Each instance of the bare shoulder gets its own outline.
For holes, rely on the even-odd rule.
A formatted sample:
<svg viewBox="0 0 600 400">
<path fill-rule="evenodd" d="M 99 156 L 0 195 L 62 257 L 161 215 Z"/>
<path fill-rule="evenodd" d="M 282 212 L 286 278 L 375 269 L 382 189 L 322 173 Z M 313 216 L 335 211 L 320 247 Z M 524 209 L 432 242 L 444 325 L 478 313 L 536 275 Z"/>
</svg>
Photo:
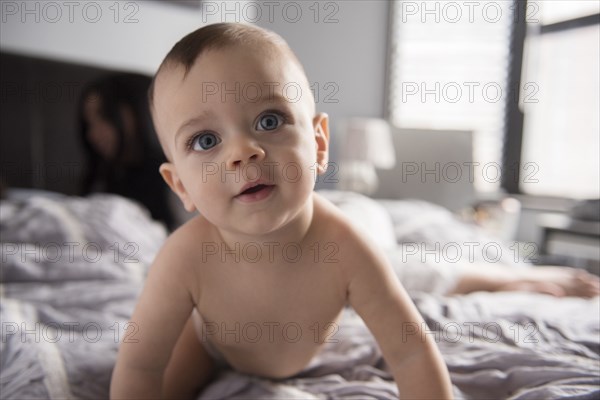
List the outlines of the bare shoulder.
<svg viewBox="0 0 600 400">
<path fill-rule="evenodd" d="M 353 223 L 333 204 L 315 192 L 315 218 L 318 222 L 319 230 L 319 235 L 324 240 L 336 243 L 339 247 L 339 252 L 341 263 L 348 278 L 350 279 L 355 275 L 362 270 L 371 270 L 375 268 L 386 268 L 387 262 L 380 247 L 375 243 Z"/>
<path fill-rule="evenodd" d="M 198 244 L 209 240 L 213 240 L 215 231 L 214 226 L 203 217 L 199 215 L 197 215 L 173 232 L 167 239 L 161 251 L 170 252 L 176 251 L 182 257 L 192 253 L 199 248 Z"/>
<path fill-rule="evenodd" d="M 215 240 L 215 227 L 203 217 L 199 215 L 191 219 L 172 233 L 165 242 L 160 253 L 166 253 L 178 260 L 180 259 L 183 261 L 194 256 L 202 247 L 200 244 L 210 240 Z"/>
<path fill-rule="evenodd" d="M 350 237 L 358 235 L 357 234 L 355 227 L 343 213 L 332 203 L 316 192 L 314 194 L 314 218 L 316 223 L 319 228 L 319 233 L 322 235 L 333 235 L 332 239 L 350 239 Z"/>
<path fill-rule="evenodd" d="M 150 269 L 149 275 L 157 275 L 162 279 L 176 279 L 188 283 L 197 281 L 202 264 L 197 261 L 201 259 L 202 244 L 214 238 L 214 227 L 204 218 L 200 216 L 196 216 L 178 229 L 169 236 L 163 245 Z M 187 289 L 194 293 L 196 288 L 191 287 Z"/>
</svg>

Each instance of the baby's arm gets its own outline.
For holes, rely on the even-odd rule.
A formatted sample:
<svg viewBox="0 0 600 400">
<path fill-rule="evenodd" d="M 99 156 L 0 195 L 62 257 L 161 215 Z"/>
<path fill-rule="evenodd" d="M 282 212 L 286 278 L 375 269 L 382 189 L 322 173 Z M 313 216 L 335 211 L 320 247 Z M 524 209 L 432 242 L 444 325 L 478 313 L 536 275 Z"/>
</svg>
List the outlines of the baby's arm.
<svg viewBox="0 0 600 400">
<path fill-rule="evenodd" d="M 181 255 L 181 249 L 175 249 L 167 243 L 161 251 L 149 272 L 146 283 L 132 317 L 131 322 L 136 330 L 134 335 L 126 336 L 120 346 L 117 362 L 113 372 L 110 395 L 111 399 L 161 398 L 163 375 L 172 351 L 193 308 L 193 302 L 188 285 L 193 279 L 185 266 L 185 259 Z"/>
<path fill-rule="evenodd" d="M 423 333 L 427 328 L 418 311 L 396 277 L 391 267 L 371 243 L 361 243 L 358 247 L 354 259 L 359 262 L 352 263 L 349 287 L 349 302 L 365 322 L 377 341 L 390 368 L 399 390 L 401 399 L 449 399 L 453 398 L 449 373 L 433 339 Z"/>
</svg>

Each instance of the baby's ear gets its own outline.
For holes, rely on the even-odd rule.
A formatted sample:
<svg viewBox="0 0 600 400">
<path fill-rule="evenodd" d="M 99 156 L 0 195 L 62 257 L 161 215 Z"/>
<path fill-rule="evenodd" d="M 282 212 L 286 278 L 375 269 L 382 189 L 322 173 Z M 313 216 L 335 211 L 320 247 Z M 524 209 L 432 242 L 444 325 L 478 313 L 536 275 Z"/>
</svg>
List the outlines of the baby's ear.
<svg viewBox="0 0 600 400">
<path fill-rule="evenodd" d="M 319 174 L 323 174 L 327 170 L 329 141 L 329 132 L 328 115 L 325 113 L 318 113 L 313 120 L 313 124 L 315 135 L 317 156 L 318 172 Z"/>
<path fill-rule="evenodd" d="M 191 200 L 182 182 L 179 177 L 175 168 L 173 164 L 169 162 L 166 162 L 160 165 L 159 171 L 161 175 L 165 181 L 174 193 L 176 193 L 182 202 L 184 207 L 188 212 L 192 212 L 196 210 L 195 206 Z"/>
</svg>

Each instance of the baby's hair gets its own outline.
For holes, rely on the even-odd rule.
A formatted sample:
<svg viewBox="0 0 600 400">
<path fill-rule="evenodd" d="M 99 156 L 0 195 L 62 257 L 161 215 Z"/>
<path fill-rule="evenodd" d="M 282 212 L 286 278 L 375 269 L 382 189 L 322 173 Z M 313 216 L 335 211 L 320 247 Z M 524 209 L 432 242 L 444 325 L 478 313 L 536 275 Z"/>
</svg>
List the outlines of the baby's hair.
<svg viewBox="0 0 600 400">
<path fill-rule="evenodd" d="M 149 88 L 148 95 L 150 105 L 152 109 L 156 76 L 165 68 L 169 66 L 183 66 L 185 69 L 184 78 L 198 57 L 205 52 L 212 49 L 221 49 L 232 46 L 243 45 L 250 46 L 254 45 L 267 46 L 282 51 L 285 55 L 291 57 L 304 74 L 304 69 L 293 52 L 283 38 L 271 31 L 250 25 L 235 23 L 218 23 L 205 26 L 190 33 L 177 42 L 165 57 L 153 79 Z"/>
</svg>

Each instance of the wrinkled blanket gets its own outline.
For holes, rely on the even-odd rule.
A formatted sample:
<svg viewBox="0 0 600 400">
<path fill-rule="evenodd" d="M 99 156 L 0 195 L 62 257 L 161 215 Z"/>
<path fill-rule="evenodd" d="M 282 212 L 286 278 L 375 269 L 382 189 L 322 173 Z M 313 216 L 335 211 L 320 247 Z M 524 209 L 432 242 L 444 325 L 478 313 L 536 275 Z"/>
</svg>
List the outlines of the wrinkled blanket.
<svg viewBox="0 0 600 400">
<path fill-rule="evenodd" d="M 600 314 L 598 300 L 559 299 L 544 295 L 504 293 L 476 293 L 466 296 L 451 298 L 442 298 L 427 294 L 416 296 L 414 300 L 431 328 L 430 334 L 438 344 L 450 371 L 457 398 L 474 399 L 555 399 L 562 398 L 597 399 L 600 394 L 600 328 L 598 318 Z M 323 350 L 307 369 L 293 378 L 278 382 L 247 376 L 228 370 L 221 373 L 218 380 L 206 389 L 200 399 L 336 399 L 340 398 L 381 399 L 395 398 L 397 391 L 386 370 L 384 362 L 372 337 L 360 319 L 351 310 L 347 310 L 340 323 L 340 329 L 333 339 L 338 343 L 327 343 Z M 404 340 L 415 332 L 409 324 L 403 332 L 398 332 L 398 340 Z M 527 304 L 527 310 L 523 310 L 523 304 Z"/>
<path fill-rule="evenodd" d="M 128 332 L 126 328 L 149 265 L 166 237 L 165 227 L 151 220 L 147 211 L 130 201 L 116 196 L 96 195 L 85 199 L 54 195 L 28 198 L 18 201 L 2 201 L 0 208 L 1 265 L 0 270 L 0 316 L 1 322 L 0 363 L 0 395 L 2 399 L 20 399 L 41 398 L 64 399 L 78 398 L 95 399 L 108 398 L 108 389 L 119 343 Z"/>
<path fill-rule="evenodd" d="M 64 198 L 57 200 L 32 198 L 22 202 L 4 202 L 0 205 L 2 250 L 0 305 L 2 329 L 0 349 L 0 395 L 2 399 L 48 398 L 57 399 L 98 399 L 107 397 L 119 342 L 133 332 L 127 324 L 148 267 L 165 237 L 164 229 L 149 219 L 145 211 L 129 201 L 112 196 L 94 196 L 88 199 Z M 537 294 L 497 293 L 478 293 L 450 298 L 424 293 L 413 293 L 413 300 L 423 315 L 448 365 L 457 397 L 468 399 L 548 399 L 563 398 L 596 399 L 600 396 L 600 299 L 559 299 Z M 226 369 L 199 395 L 200 399 L 390 399 L 398 395 L 376 344 L 365 326 L 351 309 L 344 312 L 338 330 L 307 368 L 294 377 L 283 380 L 269 380 L 245 375 Z M 402 341 L 415 332 L 408 324 L 397 336 Z"/>
</svg>

